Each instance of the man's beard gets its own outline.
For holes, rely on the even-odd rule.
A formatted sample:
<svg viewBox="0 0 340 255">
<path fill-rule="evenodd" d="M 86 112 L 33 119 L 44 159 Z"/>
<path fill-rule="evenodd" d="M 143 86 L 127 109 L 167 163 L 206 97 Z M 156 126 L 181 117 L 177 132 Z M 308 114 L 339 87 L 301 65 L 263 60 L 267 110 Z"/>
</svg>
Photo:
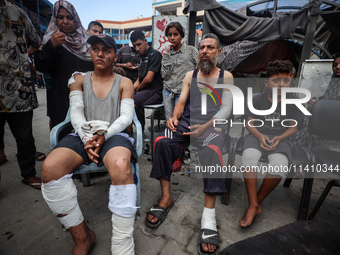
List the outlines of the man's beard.
<svg viewBox="0 0 340 255">
<path fill-rule="evenodd" d="M 202 61 L 202 59 L 199 59 L 198 65 L 198 69 L 204 73 L 207 74 L 209 74 L 214 67 L 216 66 L 217 62 L 217 56 L 216 56 L 212 58 L 207 61 Z"/>
</svg>

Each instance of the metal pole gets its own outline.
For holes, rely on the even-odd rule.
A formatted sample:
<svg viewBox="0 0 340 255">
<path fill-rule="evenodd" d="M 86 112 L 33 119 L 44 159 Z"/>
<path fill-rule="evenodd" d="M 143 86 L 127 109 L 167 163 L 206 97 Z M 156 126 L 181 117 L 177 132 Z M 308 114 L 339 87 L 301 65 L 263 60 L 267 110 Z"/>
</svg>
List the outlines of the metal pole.
<svg viewBox="0 0 340 255">
<path fill-rule="evenodd" d="M 188 44 L 194 46 L 195 46 L 196 27 L 196 20 L 197 12 L 190 12 L 189 21 L 189 29 Z"/>
<path fill-rule="evenodd" d="M 318 14 L 317 14 L 320 8 L 320 6 L 316 6 L 318 7 L 312 7 L 310 11 L 311 15 L 311 19 L 307 27 L 307 28 L 303 45 L 300 62 L 299 69 L 297 75 L 297 77 L 300 77 L 301 70 L 302 64 L 305 60 L 310 58 L 314 37 L 315 32 L 317 23 Z"/>
<path fill-rule="evenodd" d="M 37 0 L 37 13 L 39 21 L 39 25 L 40 37 L 42 37 L 42 31 L 41 22 L 40 9 L 40 5 L 39 7 L 40 3 L 40 0 Z"/>
<path fill-rule="evenodd" d="M 277 10 L 278 0 L 275 0 L 274 3 L 273 12 L 275 18 L 277 14 Z"/>
</svg>

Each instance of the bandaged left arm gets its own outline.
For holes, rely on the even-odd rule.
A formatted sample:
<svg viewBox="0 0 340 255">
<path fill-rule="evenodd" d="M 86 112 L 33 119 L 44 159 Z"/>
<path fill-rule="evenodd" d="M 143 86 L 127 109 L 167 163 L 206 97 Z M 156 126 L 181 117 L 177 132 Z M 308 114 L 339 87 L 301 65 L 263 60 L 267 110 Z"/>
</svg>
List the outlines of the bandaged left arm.
<svg viewBox="0 0 340 255">
<path fill-rule="evenodd" d="M 105 138 L 106 140 L 110 138 L 112 136 L 121 132 L 127 128 L 132 122 L 133 115 L 134 111 L 134 100 L 130 98 L 125 98 L 121 100 L 120 111 L 120 117 L 115 120 L 112 124 L 107 130 L 105 134 Z"/>
<path fill-rule="evenodd" d="M 213 118 L 218 119 L 228 119 L 228 118 L 230 115 L 232 108 L 232 94 L 229 90 L 227 91 L 223 91 L 222 96 L 222 106 L 221 106 L 219 111 L 213 116 Z"/>
</svg>

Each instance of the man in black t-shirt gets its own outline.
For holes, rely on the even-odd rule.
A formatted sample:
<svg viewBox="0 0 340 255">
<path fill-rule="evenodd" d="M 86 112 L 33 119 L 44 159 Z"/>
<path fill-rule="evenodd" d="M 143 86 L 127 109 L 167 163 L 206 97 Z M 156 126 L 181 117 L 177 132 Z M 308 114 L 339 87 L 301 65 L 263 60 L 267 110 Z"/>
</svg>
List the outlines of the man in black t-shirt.
<svg viewBox="0 0 340 255">
<path fill-rule="evenodd" d="M 134 95 L 135 107 L 137 116 L 142 126 L 143 132 L 145 124 L 144 110 L 143 106 L 153 104 L 159 104 L 163 102 L 162 95 L 163 83 L 162 78 L 160 73 L 162 56 L 160 52 L 154 49 L 148 45 L 147 41 L 143 32 L 139 31 L 134 31 L 131 35 L 130 39 L 135 49 L 141 56 L 140 63 L 138 70 L 138 78 L 134 84 L 135 93 Z"/>
<path fill-rule="evenodd" d="M 126 77 L 132 80 L 133 83 L 135 83 L 138 77 L 138 68 L 140 60 L 140 58 L 139 53 L 135 50 L 131 41 L 132 40 L 130 40 L 128 45 L 124 46 L 119 50 L 118 55 L 118 59 L 115 64 L 115 66 L 123 68 L 126 74 Z M 129 36 L 129 38 L 131 38 L 132 31 Z"/>
</svg>

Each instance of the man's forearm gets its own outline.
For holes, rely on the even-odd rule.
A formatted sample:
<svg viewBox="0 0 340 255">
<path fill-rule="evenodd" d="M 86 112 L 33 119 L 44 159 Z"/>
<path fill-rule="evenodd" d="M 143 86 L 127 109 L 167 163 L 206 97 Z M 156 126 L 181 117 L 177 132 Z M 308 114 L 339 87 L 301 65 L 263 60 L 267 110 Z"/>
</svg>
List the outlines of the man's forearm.
<svg viewBox="0 0 340 255">
<path fill-rule="evenodd" d="M 122 64 L 124 63 L 115 63 L 114 66 L 119 67 L 127 68 L 126 67 L 126 63 Z"/>
<path fill-rule="evenodd" d="M 139 84 L 138 89 L 140 90 L 147 87 L 151 84 L 152 80 L 150 81 L 149 81 L 145 79 L 143 79 L 143 81 Z"/>
<path fill-rule="evenodd" d="M 39 47 L 34 47 L 30 46 L 28 50 L 28 55 L 30 56 L 36 53 L 39 49 Z"/>
</svg>

